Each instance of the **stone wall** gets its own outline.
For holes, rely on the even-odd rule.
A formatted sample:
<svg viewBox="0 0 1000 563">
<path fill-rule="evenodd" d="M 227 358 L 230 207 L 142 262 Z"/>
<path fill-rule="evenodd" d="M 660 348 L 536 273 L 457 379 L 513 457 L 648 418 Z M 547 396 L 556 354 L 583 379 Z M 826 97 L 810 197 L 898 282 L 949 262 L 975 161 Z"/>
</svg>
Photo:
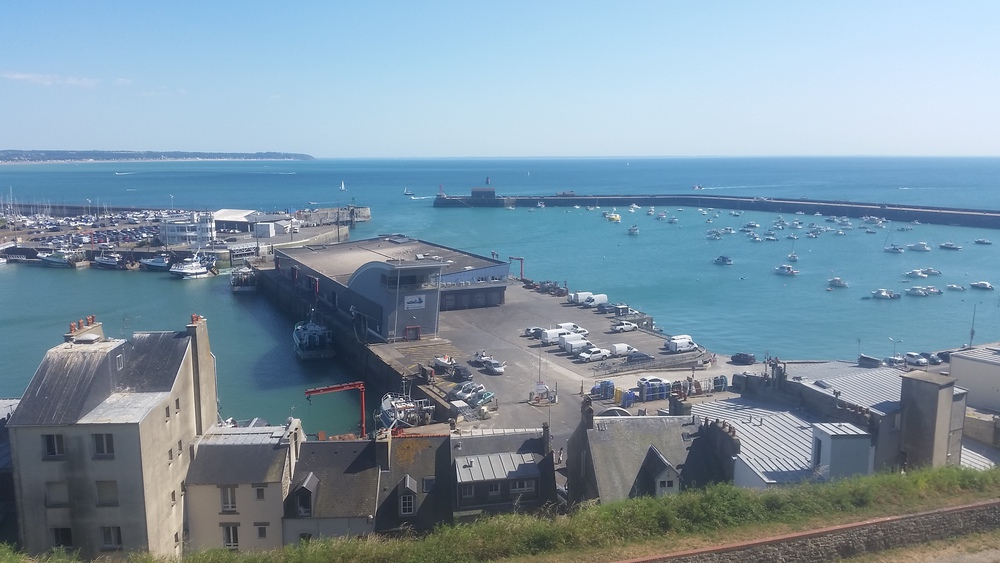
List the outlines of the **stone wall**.
<svg viewBox="0 0 1000 563">
<path fill-rule="evenodd" d="M 988 419 L 970 416 L 966 416 L 964 426 L 964 436 L 982 443 L 989 444 L 995 447 L 1000 447 L 1000 419 L 996 418 Z"/>
<path fill-rule="evenodd" d="M 984 502 L 909 515 L 880 518 L 857 523 L 712 548 L 630 560 L 633 563 L 650 563 L 663 561 L 693 563 L 719 563 L 723 562 L 768 563 L 779 561 L 788 563 L 829 561 L 973 533 L 985 532 L 1000 529 L 1000 501 L 991 500 Z"/>
</svg>

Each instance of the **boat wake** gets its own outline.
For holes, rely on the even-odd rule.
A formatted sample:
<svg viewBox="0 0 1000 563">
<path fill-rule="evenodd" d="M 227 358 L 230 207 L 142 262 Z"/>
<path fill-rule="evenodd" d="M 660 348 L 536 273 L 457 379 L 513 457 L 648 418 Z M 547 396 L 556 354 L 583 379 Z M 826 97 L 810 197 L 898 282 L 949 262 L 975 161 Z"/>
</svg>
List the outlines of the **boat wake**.
<svg viewBox="0 0 1000 563">
<path fill-rule="evenodd" d="M 127 175 L 131 175 L 135 173 L 133 172 L 116 172 L 114 173 L 116 176 Z"/>
<path fill-rule="evenodd" d="M 410 196 L 410 200 L 414 200 L 432 199 L 437 196 Z"/>
</svg>

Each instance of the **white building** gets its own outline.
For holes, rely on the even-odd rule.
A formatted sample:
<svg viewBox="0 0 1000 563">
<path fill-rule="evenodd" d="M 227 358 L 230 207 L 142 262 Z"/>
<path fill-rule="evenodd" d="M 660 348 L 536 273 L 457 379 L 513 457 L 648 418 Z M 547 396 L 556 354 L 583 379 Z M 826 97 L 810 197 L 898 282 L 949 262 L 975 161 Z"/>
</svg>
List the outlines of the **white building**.
<svg viewBox="0 0 1000 563">
<path fill-rule="evenodd" d="M 1000 412 L 1000 349 L 986 347 L 980 347 L 950 353 L 950 375 L 956 378 L 961 386 L 969 391 L 967 402 L 970 407 Z"/>
<path fill-rule="evenodd" d="M 35 555 L 62 545 L 88 559 L 116 552 L 147 551 L 157 557 L 179 557 L 182 553 L 184 526 L 184 484 L 196 439 L 217 421 L 215 358 L 210 351 L 206 321 L 194 314 L 185 331 L 137 332 L 127 341 L 105 338 L 101 325 L 91 317 L 64 335 L 64 343 L 49 349 L 8 422 L 20 540 L 25 552 Z"/>
<path fill-rule="evenodd" d="M 235 428 L 213 428 L 199 442 L 188 475 L 186 486 L 189 537 L 187 551 L 192 552 L 221 548 L 240 551 L 278 549 L 282 546 L 282 521 L 285 500 L 289 492 L 291 480 L 304 436 L 300 420 L 291 417 L 285 426 L 274 426 Z"/>
<path fill-rule="evenodd" d="M 214 213 L 206 213 L 192 212 L 186 217 L 169 219 L 163 222 L 161 228 L 161 234 L 163 241 L 167 246 L 188 245 L 198 247 L 207 247 L 210 241 L 216 238 Z"/>
</svg>

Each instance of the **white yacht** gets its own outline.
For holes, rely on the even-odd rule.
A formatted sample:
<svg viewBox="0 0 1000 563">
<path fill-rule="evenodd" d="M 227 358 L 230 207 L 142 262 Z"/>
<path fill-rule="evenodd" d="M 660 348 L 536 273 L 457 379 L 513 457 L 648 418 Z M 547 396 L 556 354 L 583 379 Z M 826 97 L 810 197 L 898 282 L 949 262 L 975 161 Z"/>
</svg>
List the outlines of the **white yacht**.
<svg viewBox="0 0 1000 563">
<path fill-rule="evenodd" d="M 907 248 L 912 251 L 919 251 L 928 252 L 932 250 L 931 246 L 925 242 L 921 241 L 916 243 L 907 245 Z"/>
<path fill-rule="evenodd" d="M 833 287 L 848 288 L 848 284 L 846 281 L 839 277 L 835 277 L 828 280 L 828 286 Z"/>
<path fill-rule="evenodd" d="M 792 276 L 796 275 L 800 272 L 794 269 L 791 265 L 786 264 L 774 268 L 775 274 L 787 276 Z"/>
<path fill-rule="evenodd" d="M 990 282 L 984 281 L 976 281 L 978 282 L 973 282 L 968 285 L 973 288 L 987 290 L 993 290 L 994 288 Z"/>
</svg>

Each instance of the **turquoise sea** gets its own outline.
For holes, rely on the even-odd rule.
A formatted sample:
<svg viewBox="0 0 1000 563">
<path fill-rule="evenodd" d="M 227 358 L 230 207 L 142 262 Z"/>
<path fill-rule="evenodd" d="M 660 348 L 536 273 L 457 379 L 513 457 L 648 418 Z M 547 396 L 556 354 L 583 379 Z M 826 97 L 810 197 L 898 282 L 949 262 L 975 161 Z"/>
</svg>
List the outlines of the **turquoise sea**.
<svg viewBox="0 0 1000 563">
<path fill-rule="evenodd" d="M 500 195 L 550 195 L 571 189 L 579 195 L 690 193 L 697 183 L 708 194 L 882 202 L 1000 210 L 1000 158 L 759 158 L 645 159 L 500 159 L 245 161 L 49 164 L 0 166 L 0 189 L 6 202 L 11 193 L 22 211 L 78 204 L 213 210 L 221 208 L 273 210 L 353 204 L 371 207 L 373 222 L 359 225 L 350 235 L 356 239 L 397 232 L 479 254 L 523 257 L 526 277 L 566 282 L 571 289 L 601 292 L 653 315 L 665 333 L 686 333 L 718 353 L 750 352 L 792 359 L 851 359 L 861 352 L 881 357 L 897 353 L 956 347 L 968 342 L 974 325 L 976 343 L 1000 341 L 1000 294 L 973 290 L 887 301 L 862 299 L 877 287 L 902 292 L 909 284 L 943 286 L 985 280 L 1000 286 L 1000 232 L 924 224 L 899 232 L 900 223 L 867 235 L 858 219 L 845 236 L 805 237 L 805 231 L 777 230 L 778 242 L 750 243 L 741 232 L 718 241 L 706 239 L 706 230 L 755 221 L 765 230 L 778 215 L 758 212 L 731 217 L 726 210 L 666 209 L 679 223 L 660 222 L 642 210 L 620 209 L 622 224 L 608 223 L 597 210 L 564 208 L 528 209 L 433 209 L 433 197 L 439 190 L 462 195 L 488 178 Z M 316 397 L 311 405 L 303 397 L 304 389 L 356 378 L 336 364 L 321 366 L 295 361 L 289 336 L 293 322 L 253 295 L 231 295 L 226 278 L 181 281 L 148 272 L 65 271 L 6 264 L 0 272 L 0 396 L 19 397 L 47 349 L 58 343 L 69 322 L 95 313 L 111 337 L 129 336 L 133 330 L 180 330 L 192 312 L 208 317 L 213 351 L 217 357 L 222 414 L 239 419 L 260 416 L 278 424 L 291 415 L 303 418 L 308 431 L 347 432 L 358 419 L 358 397 L 352 392 Z M 934 251 L 891 254 L 881 250 L 887 242 L 904 245 L 926 240 Z M 800 256 L 795 277 L 774 276 L 773 271 L 793 250 Z M 915 282 L 902 275 L 911 269 L 933 267 L 944 274 Z M 827 292 L 827 278 L 843 277 L 851 287 Z M 723 253 L 734 258 L 732 267 L 715 266 L 712 260 Z M 939 250 L 938 244 L 949 240 L 964 247 L 960 252 Z M 830 225 L 817 216 L 784 216 L 793 219 Z M 627 236 L 628 225 L 639 225 L 640 236 Z M 993 246 L 972 244 L 978 238 L 995 239 Z M 783 238 L 792 231 L 800 237 L 796 242 Z M 403 195 L 404 187 L 415 192 L 415 199 Z"/>
</svg>

